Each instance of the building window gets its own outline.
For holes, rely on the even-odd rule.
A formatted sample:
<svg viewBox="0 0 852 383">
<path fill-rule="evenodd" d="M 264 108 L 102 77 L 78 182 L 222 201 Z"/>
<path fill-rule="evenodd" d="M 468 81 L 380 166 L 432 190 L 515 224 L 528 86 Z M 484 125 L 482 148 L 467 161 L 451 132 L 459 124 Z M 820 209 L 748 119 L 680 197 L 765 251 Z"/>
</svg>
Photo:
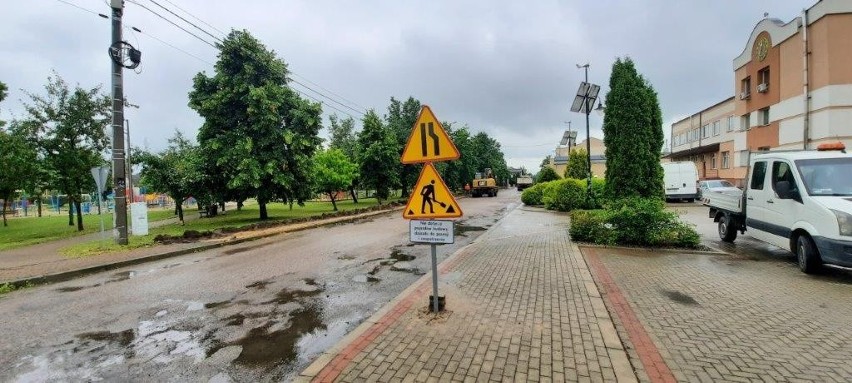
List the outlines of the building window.
<svg viewBox="0 0 852 383">
<path fill-rule="evenodd" d="M 722 153 L 722 164 L 721 164 L 723 169 L 728 169 L 729 167 L 729 162 L 730 152 L 728 151 L 726 151 Z"/>
<path fill-rule="evenodd" d="M 713 135 L 715 136 L 719 135 L 721 131 L 720 126 L 721 128 L 721 122 L 722 121 L 718 120 L 714 122 L 713 123 Z"/>
<path fill-rule="evenodd" d="M 727 121 L 727 132 L 730 132 L 734 130 L 734 116 L 728 116 Z"/>
<path fill-rule="evenodd" d="M 764 92 L 768 91 L 769 83 L 769 76 L 770 74 L 769 67 L 765 67 L 758 72 L 759 83 L 758 86 L 758 92 Z"/>
<path fill-rule="evenodd" d="M 707 138 L 710 137 L 710 126 L 709 124 L 705 124 L 702 128 L 701 130 L 701 134 L 703 138 Z"/>
<path fill-rule="evenodd" d="M 711 157 L 711 168 L 713 169 L 717 169 L 717 154 L 715 153 L 713 153 Z"/>
<path fill-rule="evenodd" d="M 758 124 L 763 126 L 768 125 L 769 125 L 769 107 L 761 109 L 758 112 Z"/>
<path fill-rule="evenodd" d="M 741 93 L 740 98 L 743 99 L 747 99 L 750 97 L 750 93 L 751 85 L 750 77 L 751 76 L 747 77 L 741 81 Z"/>
<path fill-rule="evenodd" d="M 741 117 L 741 126 L 740 124 L 741 129 L 739 130 L 749 130 L 750 128 L 750 114 L 746 114 L 742 116 Z"/>
</svg>

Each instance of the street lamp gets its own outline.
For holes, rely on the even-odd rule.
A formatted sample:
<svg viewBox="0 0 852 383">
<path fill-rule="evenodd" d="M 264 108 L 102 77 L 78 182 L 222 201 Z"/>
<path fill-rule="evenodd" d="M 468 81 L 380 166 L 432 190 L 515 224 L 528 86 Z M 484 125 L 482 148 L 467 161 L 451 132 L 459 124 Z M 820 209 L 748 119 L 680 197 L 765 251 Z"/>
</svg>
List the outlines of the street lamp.
<svg viewBox="0 0 852 383">
<path fill-rule="evenodd" d="M 591 190 L 592 190 L 591 181 L 592 176 L 591 167 L 590 142 L 589 123 L 589 115 L 593 108 L 596 99 L 600 90 L 600 85 L 588 83 L 588 73 L 589 63 L 582 65 L 576 64 L 578 69 L 583 68 L 585 73 L 585 81 L 581 83 L 571 107 L 571 111 L 584 113 L 586 118 L 587 148 L 587 201 L 591 207 L 593 197 Z"/>
<path fill-rule="evenodd" d="M 599 100 L 598 105 L 595 109 L 599 116 L 603 117 L 605 115 L 605 111 L 606 107 L 602 105 L 602 102 L 600 101 Z"/>
</svg>

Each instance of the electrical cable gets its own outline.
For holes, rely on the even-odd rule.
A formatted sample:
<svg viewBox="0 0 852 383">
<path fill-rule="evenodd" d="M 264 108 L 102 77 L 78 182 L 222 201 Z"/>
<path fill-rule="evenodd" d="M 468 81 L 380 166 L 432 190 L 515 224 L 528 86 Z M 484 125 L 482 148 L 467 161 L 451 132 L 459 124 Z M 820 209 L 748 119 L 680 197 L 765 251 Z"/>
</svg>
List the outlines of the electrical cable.
<svg viewBox="0 0 852 383">
<path fill-rule="evenodd" d="M 177 24 L 171 20 L 150 9 L 150 8 L 133 0 L 128 0 L 129 2 L 138 6 L 146 10 L 164 20 L 194 37 L 199 40 L 212 47 L 218 49 L 215 45 L 202 38 L 183 27 Z"/>
<path fill-rule="evenodd" d="M 212 34 L 206 30 L 198 26 L 179 15 L 167 8 L 161 5 L 154 0 L 148 0 L 152 3 L 165 10 L 176 17 L 199 30 L 204 33 L 218 41 L 222 43 L 222 39 Z"/>
<path fill-rule="evenodd" d="M 176 8 L 190 16 L 201 23 L 213 29 L 223 35 L 227 35 L 228 34 L 220 30 L 214 26 L 208 23 L 201 19 L 184 9 L 179 6 L 168 0 L 163 0 L 166 2 L 170 4 Z"/>
</svg>

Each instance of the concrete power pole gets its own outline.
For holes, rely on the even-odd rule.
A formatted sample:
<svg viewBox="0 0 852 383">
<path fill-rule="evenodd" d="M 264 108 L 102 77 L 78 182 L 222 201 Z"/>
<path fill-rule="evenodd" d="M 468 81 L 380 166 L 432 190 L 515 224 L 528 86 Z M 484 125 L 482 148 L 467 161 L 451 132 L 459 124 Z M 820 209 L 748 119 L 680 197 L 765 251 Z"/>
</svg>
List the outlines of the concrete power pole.
<svg viewBox="0 0 852 383">
<path fill-rule="evenodd" d="M 123 67 L 121 59 L 123 54 L 121 17 L 123 12 L 123 0 L 110 0 L 112 9 L 112 44 L 109 49 L 112 63 L 112 74 L 111 78 L 112 88 L 112 117 L 113 139 L 112 151 L 114 191 L 115 199 L 115 227 L 117 231 L 116 243 L 120 245 L 128 245 L 128 238 L 126 188 L 126 178 L 124 124 L 124 118 L 123 114 L 124 108 L 123 83 Z"/>
</svg>

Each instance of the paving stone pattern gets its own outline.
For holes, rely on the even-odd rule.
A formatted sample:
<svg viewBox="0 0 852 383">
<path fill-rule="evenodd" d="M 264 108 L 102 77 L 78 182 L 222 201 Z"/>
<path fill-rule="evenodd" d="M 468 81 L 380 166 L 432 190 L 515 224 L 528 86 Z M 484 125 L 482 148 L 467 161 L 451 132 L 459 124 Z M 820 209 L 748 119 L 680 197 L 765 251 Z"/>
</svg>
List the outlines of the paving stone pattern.
<svg viewBox="0 0 852 383">
<path fill-rule="evenodd" d="M 703 382 L 762 382 L 789 381 L 852 382 L 852 274 L 836 273 L 820 277 L 809 276 L 799 272 L 790 260 L 742 259 L 725 255 L 687 254 L 657 254 L 641 251 L 605 249 L 596 249 L 597 254 L 617 283 L 678 381 Z"/>
<path fill-rule="evenodd" d="M 611 354 L 616 364 L 629 365 L 619 342 L 614 349 L 606 347 L 598 321 L 610 322 L 609 318 L 598 319 L 587 286 L 590 276 L 579 252 L 570 242 L 567 232 L 567 216 L 518 207 L 512 214 L 512 219 L 502 221 L 456 259 L 453 266 L 442 275 L 441 294 L 446 294 L 450 313 L 435 319 L 424 311 L 427 299 L 421 292 L 415 304 L 357 353 L 337 377 L 338 381 L 350 382 L 359 381 L 441 381 L 617 381 Z"/>
</svg>

